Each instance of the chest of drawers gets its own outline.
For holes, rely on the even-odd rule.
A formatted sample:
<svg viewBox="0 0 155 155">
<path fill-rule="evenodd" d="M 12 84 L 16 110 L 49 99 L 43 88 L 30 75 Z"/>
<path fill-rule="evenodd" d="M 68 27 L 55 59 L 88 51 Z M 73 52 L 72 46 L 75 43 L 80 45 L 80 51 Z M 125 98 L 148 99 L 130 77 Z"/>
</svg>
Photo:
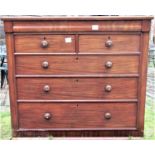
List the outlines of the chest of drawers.
<svg viewBox="0 0 155 155">
<path fill-rule="evenodd" d="M 148 16 L 127 17 L 113 16 L 100 16 L 58 17 L 54 16 L 30 17 L 3 17 L 5 27 L 9 70 L 9 84 L 11 107 L 11 112 L 13 136 L 107 136 L 143 136 L 146 81 L 147 60 L 150 25 L 152 17 Z"/>
</svg>

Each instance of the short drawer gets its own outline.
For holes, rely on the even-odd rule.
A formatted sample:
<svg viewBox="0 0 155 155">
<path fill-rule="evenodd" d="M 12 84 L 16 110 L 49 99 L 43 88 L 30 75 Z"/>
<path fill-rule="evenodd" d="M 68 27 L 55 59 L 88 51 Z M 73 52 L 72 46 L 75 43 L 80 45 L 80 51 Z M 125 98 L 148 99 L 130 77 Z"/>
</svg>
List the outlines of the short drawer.
<svg viewBox="0 0 155 155">
<path fill-rule="evenodd" d="M 53 103 L 21 103 L 18 105 L 19 121 L 19 128 L 26 129 L 47 129 L 54 130 L 59 128 L 62 129 L 70 129 L 68 128 L 86 130 L 92 129 L 94 128 L 95 130 L 100 129 L 132 129 L 136 129 L 136 112 L 137 110 L 136 103 L 81 103 L 59 103 L 61 104 Z"/>
<path fill-rule="evenodd" d="M 15 38 L 15 52 L 24 53 L 37 53 L 41 52 L 45 53 L 56 52 L 65 52 L 69 53 L 71 52 L 75 52 L 75 40 L 74 35 L 16 35 Z"/>
<path fill-rule="evenodd" d="M 117 34 L 119 35 L 80 35 L 79 38 L 79 51 L 82 52 L 94 52 L 101 53 L 114 52 L 112 53 L 119 52 L 138 52 L 140 47 L 140 35 L 121 35 Z"/>
<path fill-rule="evenodd" d="M 25 74 L 34 75 L 32 74 L 49 75 L 51 74 L 56 75 L 62 75 L 60 74 L 70 75 L 77 74 L 81 75 L 106 74 L 133 74 L 138 73 L 139 57 L 140 56 L 109 56 L 81 55 L 77 57 L 77 56 L 69 56 L 64 55 L 66 56 L 16 56 L 16 74 L 27 75 Z"/>
<path fill-rule="evenodd" d="M 85 100 L 116 99 L 137 99 L 137 83 L 138 79 L 136 78 L 17 78 L 17 96 L 19 100 L 76 100 L 81 99 Z"/>
</svg>

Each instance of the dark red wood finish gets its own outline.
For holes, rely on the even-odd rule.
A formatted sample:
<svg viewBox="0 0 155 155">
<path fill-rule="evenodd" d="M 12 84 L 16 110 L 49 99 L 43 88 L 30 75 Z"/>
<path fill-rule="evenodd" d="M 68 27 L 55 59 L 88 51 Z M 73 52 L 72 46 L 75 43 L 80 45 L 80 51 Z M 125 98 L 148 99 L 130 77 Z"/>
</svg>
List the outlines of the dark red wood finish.
<svg viewBox="0 0 155 155">
<path fill-rule="evenodd" d="M 136 16 L 132 17 L 110 16 L 99 16 L 93 17 L 89 16 L 69 17 L 46 16 L 42 17 L 25 17 L 3 17 L 5 29 L 8 56 L 9 76 L 9 84 L 11 107 L 11 113 L 13 136 L 100 136 L 143 136 L 144 130 L 144 115 L 145 103 L 146 81 L 148 47 L 151 16 Z"/>
<path fill-rule="evenodd" d="M 92 130 L 98 129 L 96 130 L 102 129 L 100 130 L 115 129 L 115 130 L 122 129 L 120 130 L 127 129 L 131 129 L 132 130 L 136 128 L 136 113 L 137 109 L 136 107 L 136 103 L 103 103 L 105 104 L 99 103 L 46 103 L 23 103 L 19 104 L 19 128 L 22 129 L 34 129 L 38 130 L 42 129 L 49 130 L 55 130 L 59 129 L 62 130 L 67 129 L 78 130 L 82 129 L 83 130 Z M 51 117 L 48 121 L 44 117 L 45 113 L 50 113 Z M 106 112 L 111 114 L 111 118 L 106 120 L 105 116 Z"/>
<path fill-rule="evenodd" d="M 78 78 L 18 78 L 17 81 L 17 95 L 19 100 L 42 100 L 40 99 L 47 100 L 67 100 L 71 99 L 76 100 L 93 100 L 122 99 L 137 99 L 137 95 L 138 89 L 137 91 L 138 82 L 137 78 L 80 78 L 76 77 Z M 110 92 L 106 91 L 106 86 L 109 85 L 113 88 Z M 49 86 L 49 90 L 47 93 L 44 89 L 45 86 Z"/>
<path fill-rule="evenodd" d="M 39 52 L 43 53 L 58 52 L 69 52 L 67 53 L 73 52 L 71 53 L 75 52 L 75 39 L 73 35 L 19 35 L 15 36 L 15 52 L 21 53 L 24 52 L 28 53 Z M 46 48 L 42 48 L 41 44 L 43 40 L 46 40 L 48 42 L 48 46 Z"/>
<path fill-rule="evenodd" d="M 102 74 L 138 74 L 139 62 L 139 56 L 137 55 L 117 55 L 111 56 L 107 55 L 78 55 L 78 57 L 75 53 L 74 55 L 39 55 L 41 56 L 35 55 L 17 55 L 16 58 L 16 74 L 19 75 L 31 75 L 35 74 L 40 75 L 77 75 Z M 109 67 L 111 68 L 106 67 L 106 63 L 109 61 L 112 62 L 112 67 Z M 45 62 L 48 62 L 48 66 L 49 67 L 45 68 L 41 65 Z"/>
</svg>

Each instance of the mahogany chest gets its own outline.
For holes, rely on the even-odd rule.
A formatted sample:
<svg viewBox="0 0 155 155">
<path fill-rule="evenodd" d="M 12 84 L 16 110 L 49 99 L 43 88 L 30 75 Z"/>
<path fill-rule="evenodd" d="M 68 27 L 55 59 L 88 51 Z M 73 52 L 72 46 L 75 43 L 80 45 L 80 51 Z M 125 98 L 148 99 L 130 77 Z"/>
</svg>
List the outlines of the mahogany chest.
<svg viewBox="0 0 155 155">
<path fill-rule="evenodd" d="M 76 17 L 54 16 L 31 16 L 15 17 L 3 17 L 5 29 L 8 56 L 9 84 L 11 108 L 11 112 L 13 136 L 107 136 L 143 136 L 144 130 L 144 117 L 145 101 L 146 81 L 147 61 L 149 37 L 150 25 L 152 17 L 148 16 L 128 16 L 124 17 L 118 16 L 80 16 Z"/>
</svg>

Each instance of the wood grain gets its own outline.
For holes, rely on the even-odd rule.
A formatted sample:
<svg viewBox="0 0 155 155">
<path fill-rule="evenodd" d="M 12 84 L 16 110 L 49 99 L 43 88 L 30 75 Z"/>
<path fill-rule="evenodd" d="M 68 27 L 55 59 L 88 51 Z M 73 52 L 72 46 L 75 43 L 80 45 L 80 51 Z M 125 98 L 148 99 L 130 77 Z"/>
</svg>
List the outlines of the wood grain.
<svg viewBox="0 0 155 155">
<path fill-rule="evenodd" d="M 21 21 L 16 21 L 14 22 L 13 31 L 16 32 L 51 32 L 49 31 L 55 32 L 59 31 L 64 32 L 73 32 L 71 31 L 78 32 L 82 32 L 101 31 L 99 32 L 106 31 L 127 31 L 131 32 L 136 31 L 140 31 L 141 29 L 141 21 L 125 21 L 127 22 L 121 21 L 97 21 L 93 20 L 95 21 L 46 21 L 42 22 L 38 21 L 32 22 L 34 21 L 29 22 Z M 99 29 L 97 30 L 92 30 L 92 25 L 99 25 Z"/>
<path fill-rule="evenodd" d="M 74 99 L 72 100 L 81 99 L 89 100 L 92 99 L 127 99 L 136 99 L 137 97 L 137 78 L 84 78 L 44 78 L 44 80 L 41 78 L 17 78 L 17 89 L 18 99 L 42 99 L 46 100 L 50 99 L 57 100 Z M 104 89 L 107 84 L 111 85 L 112 87 L 112 91 L 107 93 Z M 50 91 L 45 93 L 43 90 L 43 87 L 48 84 L 51 90 Z"/>
<path fill-rule="evenodd" d="M 17 103 L 39 103 L 37 102 L 42 103 L 61 103 L 59 102 L 64 103 L 75 103 L 73 102 L 80 103 L 107 103 L 105 102 L 112 103 L 137 103 L 138 101 L 138 99 L 107 99 L 97 100 L 99 99 L 95 100 L 75 100 L 71 99 L 67 100 L 46 100 L 42 99 L 44 100 L 17 100 Z"/>
<path fill-rule="evenodd" d="M 79 51 L 82 52 L 114 52 L 112 53 L 117 52 L 136 52 L 140 50 L 140 35 L 92 35 L 80 35 L 79 38 Z M 109 37 L 110 39 L 113 43 L 112 47 L 108 48 L 105 45 L 105 43 L 108 39 Z"/>
<path fill-rule="evenodd" d="M 26 53 L 33 52 L 41 52 L 45 53 L 54 52 L 75 52 L 75 37 L 72 35 L 16 35 L 15 38 L 15 51 L 18 52 L 28 52 Z M 44 37 L 47 42 L 48 40 L 48 44 L 49 44 L 47 48 L 42 48 L 41 45 L 41 41 L 44 40 Z M 71 41 L 72 42 L 66 43 L 65 39 L 70 37 Z"/>
<path fill-rule="evenodd" d="M 18 111 L 17 107 L 18 107 L 16 100 L 17 98 L 16 94 L 17 94 L 16 90 L 16 86 L 15 71 L 15 62 L 13 52 L 14 54 L 14 44 L 13 39 L 14 41 L 13 35 L 9 33 L 7 33 L 6 36 L 7 53 L 8 70 L 9 89 L 10 106 L 11 115 L 11 119 L 12 131 L 13 136 L 16 136 L 16 131 L 18 128 Z M 8 24 L 11 25 L 11 24 L 12 23 Z"/>
<path fill-rule="evenodd" d="M 24 130 L 25 129 L 20 129 L 18 130 L 17 131 L 17 136 L 20 137 L 82 137 L 114 137 L 112 138 L 116 139 L 116 137 L 128 137 L 132 136 L 137 137 L 142 137 L 143 135 L 140 131 L 135 129 L 136 130 L 94 130 L 76 131 L 70 130 L 64 131 L 56 130 L 58 131 L 44 130 L 43 129 L 38 131 L 39 130 L 35 131 L 30 129 Z"/>
<path fill-rule="evenodd" d="M 95 74 L 79 75 L 69 75 L 69 74 L 67 75 L 63 74 L 65 75 L 60 75 L 54 74 L 56 75 L 17 75 L 14 77 L 21 78 L 111 78 L 109 77 L 116 78 L 123 78 L 121 77 L 128 78 L 139 77 L 139 74 Z"/>
<path fill-rule="evenodd" d="M 87 16 L 71 17 L 59 16 L 29 17 L 3 17 L 6 35 L 6 39 L 8 58 L 9 86 L 11 112 L 12 130 L 13 136 L 89 136 L 144 136 L 144 117 L 145 105 L 146 77 L 148 50 L 150 25 L 152 17 L 148 16 L 123 17 L 119 16 Z M 49 111 L 53 117 L 49 120 L 44 120 L 43 115 Z M 41 67 L 43 61 L 48 61 L 49 66 L 46 70 Z M 112 61 L 112 68 L 106 69 L 104 64 L 108 61 Z M 45 48 L 41 47 L 41 42 L 44 40 L 48 42 L 48 47 Z M 105 91 L 105 85 L 111 85 L 113 89 L 109 92 Z M 105 113 L 110 113 L 112 118 L 108 120 L 104 117 Z M 110 47 L 105 47 L 106 40 L 113 45 Z M 47 93 L 43 90 L 48 90 L 48 85 L 50 89 Z M 72 42 L 66 42 L 66 38 Z"/>
<path fill-rule="evenodd" d="M 65 74 L 68 75 L 74 75 L 101 74 L 133 74 L 138 73 L 139 61 L 139 56 L 116 56 L 118 55 L 112 56 L 102 56 L 88 55 L 90 56 L 84 55 L 79 55 L 81 56 L 73 55 L 75 56 L 70 55 L 60 56 L 62 55 L 56 56 L 33 56 L 29 55 L 25 56 L 18 56 L 20 55 L 16 56 L 16 74 L 21 75 L 31 75 L 35 74 L 48 75 L 56 75 L 54 74 L 61 75 Z M 112 67 L 108 69 L 105 65 L 107 61 L 111 61 L 112 63 Z M 45 70 L 42 66 L 43 61 L 47 61 L 49 65 Z"/>
<path fill-rule="evenodd" d="M 110 128 L 124 128 L 128 129 L 136 127 L 136 104 L 118 104 L 120 103 L 114 104 L 116 103 L 110 104 L 107 103 L 103 104 L 91 104 L 87 103 L 77 104 L 76 103 L 72 104 L 53 104 L 55 103 L 49 104 L 51 103 L 47 104 L 38 103 L 34 105 L 35 104 L 27 103 L 23 103 L 19 104 L 19 114 L 20 118 L 19 120 L 20 128 L 29 129 L 37 129 L 48 128 L 52 129 L 57 128 L 85 128 L 86 131 L 88 127 L 89 128 L 95 128 L 93 129 L 100 128 L 105 128 L 103 129 Z M 50 112 L 52 116 L 50 120 L 45 120 L 43 116 L 46 112 Z M 112 118 L 108 120 L 104 119 L 104 114 L 108 112 L 111 112 Z"/>
<path fill-rule="evenodd" d="M 141 75 L 139 79 L 139 91 L 140 89 L 138 96 L 139 100 L 138 107 L 138 114 L 137 112 L 138 118 L 138 126 L 137 126 L 139 130 L 143 135 L 144 133 L 144 118 L 145 110 L 146 94 L 146 89 L 147 73 L 147 69 L 148 57 L 149 41 L 149 34 L 145 32 L 145 33 L 142 34 L 141 41 L 141 49 L 143 52 L 143 53 L 140 57 L 140 61 L 141 65 L 140 70 L 140 75 Z M 147 28 L 146 28 L 147 26 L 151 27 L 147 24 L 149 23 L 146 21 L 145 29 L 149 29 Z"/>
</svg>

